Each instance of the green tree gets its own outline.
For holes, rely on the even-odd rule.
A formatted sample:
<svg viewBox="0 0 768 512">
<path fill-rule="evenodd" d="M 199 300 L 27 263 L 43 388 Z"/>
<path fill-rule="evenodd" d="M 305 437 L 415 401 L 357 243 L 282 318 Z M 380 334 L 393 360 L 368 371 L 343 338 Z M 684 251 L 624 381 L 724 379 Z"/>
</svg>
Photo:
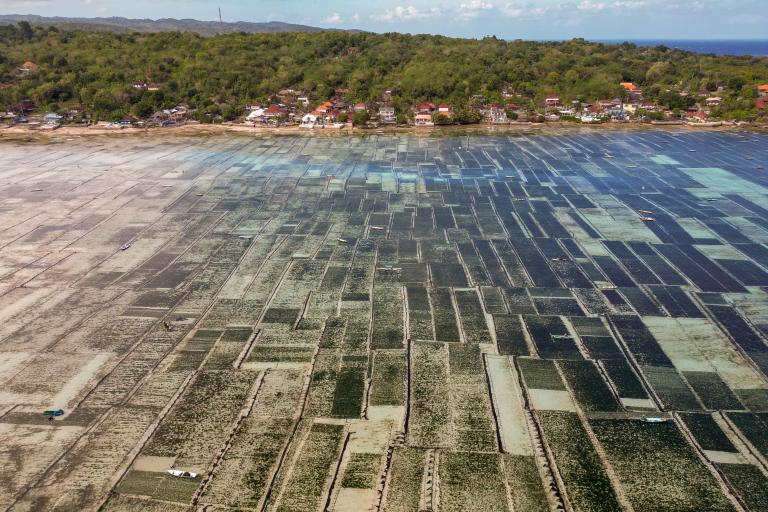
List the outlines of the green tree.
<svg viewBox="0 0 768 512">
<path fill-rule="evenodd" d="M 366 112 L 358 112 L 353 115 L 353 126 L 360 127 L 365 127 L 368 122 L 370 118 L 369 114 Z"/>
</svg>

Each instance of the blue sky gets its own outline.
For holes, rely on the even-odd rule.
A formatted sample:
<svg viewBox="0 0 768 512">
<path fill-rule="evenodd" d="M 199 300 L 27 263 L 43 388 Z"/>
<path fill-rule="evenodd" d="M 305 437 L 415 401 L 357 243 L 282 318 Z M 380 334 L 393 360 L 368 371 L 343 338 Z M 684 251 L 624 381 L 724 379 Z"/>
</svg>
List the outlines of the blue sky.
<svg viewBox="0 0 768 512">
<path fill-rule="evenodd" d="M 768 38 L 768 12 L 765 8 L 765 0 L 435 0 L 379 0 L 372 2 L 348 0 L 83 0 L 0 0 L 0 14 L 31 14 L 67 16 L 115 16 L 153 18 L 162 17 L 212 19 L 217 18 L 217 7 L 221 6 L 226 21 L 282 21 L 337 28 L 357 28 L 378 32 L 437 33 L 454 36 L 479 37 L 492 34 L 505 39 L 619 38 Z"/>
</svg>

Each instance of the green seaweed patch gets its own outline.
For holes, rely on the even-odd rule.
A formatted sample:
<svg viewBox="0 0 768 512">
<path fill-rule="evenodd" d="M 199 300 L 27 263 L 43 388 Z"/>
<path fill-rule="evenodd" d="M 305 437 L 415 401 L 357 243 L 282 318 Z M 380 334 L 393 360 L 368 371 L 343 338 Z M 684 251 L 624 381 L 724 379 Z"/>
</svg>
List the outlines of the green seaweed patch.
<svg viewBox="0 0 768 512">
<path fill-rule="evenodd" d="M 344 472 L 341 484 L 342 487 L 347 488 L 369 489 L 375 487 L 381 464 L 381 457 L 379 454 L 357 453 L 352 453 L 350 457 Z"/>
</svg>

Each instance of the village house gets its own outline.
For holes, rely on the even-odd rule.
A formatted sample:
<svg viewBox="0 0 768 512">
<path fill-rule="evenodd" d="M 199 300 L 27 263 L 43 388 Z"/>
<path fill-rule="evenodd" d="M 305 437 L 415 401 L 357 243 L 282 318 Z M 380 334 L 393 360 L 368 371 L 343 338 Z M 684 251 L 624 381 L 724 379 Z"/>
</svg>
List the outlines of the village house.
<svg viewBox="0 0 768 512">
<path fill-rule="evenodd" d="M 38 67 L 36 64 L 30 61 L 25 61 L 18 69 L 21 73 L 26 74 L 35 71 Z"/>
<path fill-rule="evenodd" d="M 551 108 L 563 106 L 562 105 L 559 97 L 551 96 L 546 98 L 545 97 L 544 105 L 545 103 L 545 107 L 549 107 Z"/>
<path fill-rule="evenodd" d="M 18 102 L 15 109 L 23 114 L 28 114 L 32 112 L 36 107 L 35 102 L 29 99 L 25 99 Z"/>
<path fill-rule="evenodd" d="M 256 125 L 264 122 L 264 116 L 265 110 L 259 106 L 250 106 L 250 112 L 245 119 L 245 124 Z"/>
<path fill-rule="evenodd" d="M 415 114 L 414 119 L 414 125 L 418 127 L 421 126 L 435 126 L 432 118 L 432 114 L 427 112 L 420 112 Z"/>
<path fill-rule="evenodd" d="M 144 82 L 134 82 L 132 86 L 134 89 L 141 90 L 145 90 L 148 88 L 148 84 Z"/>
<path fill-rule="evenodd" d="M 367 112 L 367 107 L 365 103 L 356 103 L 353 108 L 354 113 L 362 113 Z"/>
<path fill-rule="evenodd" d="M 429 102 L 423 102 L 416 105 L 415 109 L 415 113 L 430 114 L 434 113 L 436 109 L 435 105 Z"/>
<path fill-rule="evenodd" d="M 342 112 L 336 109 L 331 109 L 326 112 L 324 116 L 324 121 L 327 123 L 335 123 L 341 113 Z"/>
<path fill-rule="evenodd" d="M 709 107 L 715 107 L 721 105 L 722 101 L 722 97 L 710 97 L 705 100 L 705 104 Z"/>
<path fill-rule="evenodd" d="M 396 115 L 394 107 L 388 106 L 383 106 L 379 108 L 379 113 L 378 113 L 380 120 L 383 124 L 396 124 Z"/>
<path fill-rule="evenodd" d="M 447 117 L 451 117 L 453 116 L 452 107 L 450 104 L 441 104 L 437 106 L 437 114 L 442 115 Z"/>
<path fill-rule="evenodd" d="M 759 96 L 762 97 L 768 97 L 768 84 L 764 84 L 766 85 L 760 85 L 757 87 Z"/>
<path fill-rule="evenodd" d="M 306 114 L 301 118 L 301 122 L 300 127 L 305 128 L 312 128 L 318 124 L 319 116 L 320 118 L 321 113 L 314 111 Z"/>
<path fill-rule="evenodd" d="M 597 101 L 599 102 L 597 103 L 602 107 L 606 109 L 609 109 L 620 106 L 623 102 L 619 99 L 605 99 Z"/>
<path fill-rule="evenodd" d="M 632 82 L 621 82 L 620 85 L 625 91 L 630 92 L 637 90 L 638 87 Z"/>
<path fill-rule="evenodd" d="M 481 114 L 483 115 L 483 120 L 488 123 L 497 124 L 505 124 L 509 122 L 506 112 L 500 105 L 496 104 L 492 104 L 481 110 Z"/>
<path fill-rule="evenodd" d="M 768 97 L 762 97 L 755 100 L 755 105 L 758 110 L 768 110 Z"/>
<path fill-rule="evenodd" d="M 50 126 L 59 126 L 63 120 L 63 116 L 56 113 L 47 113 L 43 119 L 43 124 Z"/>
<path fill-rule="evenodd" d="M 151 91 L 159 91 L 160 89 L 160 85 L 155 83 L 150 83 L 149 85 L 148 83 L 146 90 Z"/>
<path fill-rule="evenodd" d="M 309 98 L 305 96 L 300 96 L 296 98 L 296 102 L 301 105 L 305 107 L 309 105 Z"/>
<path fill-rule="evenodd" d="M 382 95 L 385 102 L 390 100 L 393 93 L 394 93 L 394 89 L 391 87 L 389 87 L 384 90 Z"/>
<path fill-rule="evenodd" d="M 619 84 L 626 92 L 631 102 L 632 101 L 642 101 L 642 93 L 641 89 L 637 87 L 638 86 L 631 82 L 623 82 Z"/>
<path fill-rule="evenodd" d="M 708 120 L 711 114 L 705 111 L 701 111 L 693 109 L 686 112 L 685 117 L 686 121 L 691 122 L 704 122 Z"/>
<path fill-rule="evenodd" d="M 264 112 L 263 117 L 268 121 L 273 122 L 277 122 L 281 118 L 287 116 L 287 111 L 284 107 L 277 105 L 270 105 Z"/>
</svg>

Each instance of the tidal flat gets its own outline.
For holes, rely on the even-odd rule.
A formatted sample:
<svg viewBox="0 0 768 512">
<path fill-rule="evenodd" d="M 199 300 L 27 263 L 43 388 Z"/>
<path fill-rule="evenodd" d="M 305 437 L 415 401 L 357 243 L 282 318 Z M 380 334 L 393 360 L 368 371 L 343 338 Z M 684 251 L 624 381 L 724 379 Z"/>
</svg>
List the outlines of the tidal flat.
<svg viewBox="0 0 768 512">
<path fill-rule="evenodd" d="M 671 130 L 574 130 L 557 133 L 382 134 L 328 137 L 225 134 L 64 137 L 0 141 L 0 468 L 0 510 L 210 511 L 277 511 L 727 511 L 764 510 L 768 482 L 768 135 L 751 132 Z"/>
</svg>

